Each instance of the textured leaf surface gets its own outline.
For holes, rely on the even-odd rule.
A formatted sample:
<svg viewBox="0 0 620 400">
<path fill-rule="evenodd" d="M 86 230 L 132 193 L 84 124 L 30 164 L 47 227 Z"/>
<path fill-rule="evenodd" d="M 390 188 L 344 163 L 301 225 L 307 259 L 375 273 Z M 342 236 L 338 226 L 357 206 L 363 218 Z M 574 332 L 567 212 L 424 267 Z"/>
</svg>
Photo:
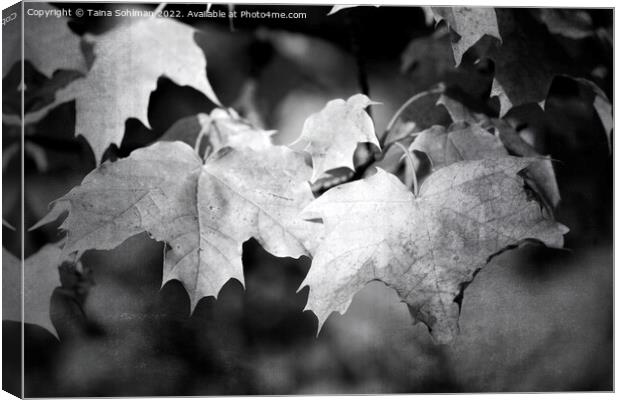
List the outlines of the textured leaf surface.
<svg viewBox="0 0 620 400">
<path fill-rule="evenodd" d="M 561 247 L 566 227 L 544 217 L 540 204 L 528 197 L 523 188 L 523 181 L 517 174 L 532 162 L 527 159 L 507 157 L 455 163 L 432 174 L 422 185 L 417 199 L 396 177 L 382 170 L 370 177 L 333 188 L 309 205 L 303 213 L 308 218 L 322 218 L 325 224 L 326 238 L 318 248 L 309 272 L 302 285 L 310 288 L 307 308 L 317 315 L 320 327 L 332 312 L 344 313 L 356 292 L 373 280 L 379 280 L 392 287 L 409 306 L 415 319 L 425 322 L 438 342 L 448 342 L 456 335 L 459 306 L 455 301 L 467 283 L 473 279 L 475 272 L 484 266 L 494 254 L 528 239 L 538 240 L 550 247 Z"/>
<path fill-rule="evenodd" d="M 47 244 L 37 252 L 26 259 L 24 265 L 24 322 L 39 325 L 46 329 L 58 338 L 58 334 L 50 319 L 50 302 L 53 291 L 60 283 L 58 267 L 61 262 L 61 248 L 54 244 Z M 19 259 L 3 248 L 2 261 L 3 268 L 2 285 L 3 294 L 2 305 L 2 320 L 22 321 L 21 293 L 22 266 Z"/>
<path fill-rule="evenodd" d="M 447 130 L 440 126 L 435 126 L 420 133 L 412 143 L 409 150 L 417 150 L 426 153 L 431 161 L 433 169 L 438 169 L 459 161 L 474 160 L 486 158 L 500 158 L 508 155 L 508 153 L 499 139 L 492 134 L 476 125 L 471 125 L 452 130 Z"/>
<path fill-rule="evenodd" d="M 160 76 L 166 76 L 180 86 L 191 86 L 202 92 L 211 100 L 220 104 L 206 77 L 206 60 L 203 52 L 194 41 L 195 29 L 168 18 L 134 18 L 129 22 L 104 34 L 93 37 L 95 59 L 94 63 L 86 77 L 75 81 L 59 92 L 57 97 L 63 101 L 76 99 L 76 135 L 83 135 L 91 145 L 98 163 L 108 146 L 112 144 L 120 145 L 124 132 L 126 119 L 131 117 L 139 119 L 145 126 L 149 127 L 147 112 L 150 93 L 156 89 L 157 81 Z"/>
<path fill-rule="evenodd" d="M 478 122 L 470 122 L 471 125 L 453 127 L 447 130 L 440 126 L 435 126 L 420 133 L 408 148 L 412 151 L 416 150 L 426 153 L 430 160 L 434 170 L 459 161 L 476 160 L 486 158 L 500 158 L 512 154 L 525 157 L 539 158 L 525 169 L 526 180 L 530 185 L 541 197 L 551 211 L 559 204 L 561 198 L 552 162 L 548 157 L 542 156 L 521 138 L 519 134 L 507 123 L 503 120 L 483 118 Z M 455 108 L 449 113 L 463 121 L 477 121 L 481 115 L 475 115 L 467 110 L 462 104 L 453 101 L 448 103 Z M 495 135 L 481 128 L 480 123 L 490 124 L 495 130 Z"/>
<path fill-rule="evenodd" d="M 460 63 L 466 51 L 478 42 L 485 34 L 496 38 L 502 40 L 499 30 L 496 15 L 493 8 L 483 7 L 432 7 L 436 22 L 444 20 L 459 37 L 452 40 L 452 47 L 457 67 Z"/>
<path fill-rule="evenodd" d="M 244 283 L 241 255 L 243 242 L 253 237 L 268 251 L 277 256 L 297 257 L 311 253 L 314 241 L 320 238 L 321 224 L 305 221 L 298 214 L 313 198 L 308 181 L 311 172 L 302 155 L 282 146 L 274 146 L 267 151 L 228 148 L 216 154 L 204 163 L 191 147 L 181 142 L 159 142 L 147 148 L 136 150 L 127 158 L 112 163 L 106 162 L 87 176 L 80 185 L 55 202 L 52 211 L 38 225 L 54 220 L 67 211 L 68 215 L 61 228 L 68 232 L 64 253 L 76 252 L 80 254 L 89 249 L 112 249 L 133 235 L 146 231 L 155 239 L 168 243 L 164 264 L 163 282 L 178 278 L 188 291 L 193 308 L 201 297 L 217 295 L 222 286 L 233 277 Z"/>
<path fill-rule="evenodd" d="M 304 124 L 300 138 L 290 146 L 303 148 L 312 156 L 313 164 L 313 171 L 311 181 L 314 182 L 326 172 L 333 169 L 344 167 L 354 170 L 353 155 L 358 144 L 366 142 L 371 143 L 380 148 L 375 132 L 373 122 L 370 116 L 366 113 L 365 108 L 374 103 L 367 96 L 360 94 L 352 95 L 348 100 L 338 99 L 332 100 L 319 112 L 308 117 Z"/>
<path fill-rule="evenodd" d="M 86 72 L 86 63 L 80 48 L 80 37 L 71 31 L 67 25 L 68 17 L 38 17 L 26 15 L 24 19 L 24 58 L 30 62 L 40 71 L 50 78 L 55 71 L 61 69 Z M 21 30 L 19 21 L 12 21 L 3 27 L 3 54 L 2 61 L 3 77 L 7 74 L 12 66 L 21 60 Z M 59 10 L 45 3 L 36 3 L 36 5 L 31 5 L 27 7 L 46 12 L 53 12 Z M 21 19 L 21 10 L 18 10 L 19 16 Z"/>
</svg>

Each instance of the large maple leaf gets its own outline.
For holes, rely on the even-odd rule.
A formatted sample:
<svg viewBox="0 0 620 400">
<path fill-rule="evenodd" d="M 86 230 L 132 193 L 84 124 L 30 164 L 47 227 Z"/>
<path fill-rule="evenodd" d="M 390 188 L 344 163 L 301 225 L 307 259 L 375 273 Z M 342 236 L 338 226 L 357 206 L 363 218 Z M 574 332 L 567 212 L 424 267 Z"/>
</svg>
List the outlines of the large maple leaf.
<svg viewBox="0 0 620 400">
<path fill-rule="evenodd" d="M 417 198 L 394 176 L 379 169 L 375 175 L 331 189 L 308 206 L 303 215 L 309 218 L 322 218 L 325 225 L 325 239 L 317 249 L 310 271 L 301 286 L 310 286 L 307 308 L 317 315 L 320 328 L 332 312 L 344 313 L 357 292 L 372 280 L 378 280 L 393 288 L 409 306 L 415 319 L 425 322 L 438 342 L 448 342 L 456 335 L 459 306 L 456 301 L 464 287 L 491 258 L 503 250 L 527 240 L 539 241 L 550 247 L 561 247 L 567 228 L 545 217 L 540 205 L 524 191 L 524 182 L 517 174 L 531 163 L 531 159 L 506 157 L 498 159 L 458 162 L 441 169 L 429 176 L 422 185 Z"/>
<path fill-rule="evenodd" d="M 84 136 L 92 147 L 96 159 L 99 164 L 105 150 L 112 144 L 120 145 L 124 134 L 126 120 L 131 117 L 139 119 L 145 126 L 150 127 L 147 112 L 150 94 L 156 89 L 159 76 L 166 76 L 179 85 L 192 87 L 204 93 L 209 99 L 220 104 L 207 79 L 205 55 L 194 41 L 195 30 L 186 25 L 167 18 L 137 18 L 101 35 L 88 38 L 94 45 L 95 60 L 86 77 L 75 81 L 56 94 L 60 102 L 76 99 L 76 121 L 75 134 Z"/>
<path fill-rule="evenodd" d="M 313 166 L 312 182 L 316 182 L 325 172 L 338 168 L 345 167 L 354 170 L 353 156 L 358 144 L 366 142 L 380 147 L 375 131 L 373 121 L 364 109 L 372 104 L 379 104 L 372 101 L 366 96 L 362 94 L 356 94 L 346 100 L 340 99 L 332 100 L 319 112 L 308 117 L 305 122 L 299 139 L 290 145 L 295 148 L 301 147 L 312 156 Z"/>
<path fill-rule="evenodd" d="M 80 185 L 55 202 L 51 211 L 37 226 L 51 221 L 68 212 L 61 229 L 68 231 L 64 253 L 81 253 L 89 249 L 112 249 L 133 235 L 146 231 L 156 240 L 165 241 L 169 247 L 165 254 L 163 282 L 173 279 L 181 281 L 189 293 L 192 309 L 203 296 L 216 296 L 228 279 L 235 278 L 243 283 L 242 244 L 253 236 L 267 251 L 275 255 L 295 257 L 311 254 L 315 241 L 321 237 L 322 224 L 304 221 L 298 213 L 314 199 L 308 181 L 311 172 L 302 155 L 282 146 L 272 146 L 268 150 L 258 151 L 247 148 L 224 148 L 203 161 L 193 148 L 182 142 L 160 142 L 133 152 L 128 158 L 103 164 L 87 176 Z"/>
<path fill-rule="evenodd" d="M 25 260 L 23 273 L 24 277 L 23 294 L 23 322 L 38 325 L 48 330 L 58 339 L 58 334 L 50 318 L 50 303 L 52 294 L 55 288 L 61 285 L 58 268 L 61 262 L 61 248 L 56 244 L 48 244 Z M 22 264 L 18 258 L 3 248 L 2 261 L 2 316 L 2 320 L 22 321 L 22 297 L 21 293 L 22 287 Z"/>
</svg>

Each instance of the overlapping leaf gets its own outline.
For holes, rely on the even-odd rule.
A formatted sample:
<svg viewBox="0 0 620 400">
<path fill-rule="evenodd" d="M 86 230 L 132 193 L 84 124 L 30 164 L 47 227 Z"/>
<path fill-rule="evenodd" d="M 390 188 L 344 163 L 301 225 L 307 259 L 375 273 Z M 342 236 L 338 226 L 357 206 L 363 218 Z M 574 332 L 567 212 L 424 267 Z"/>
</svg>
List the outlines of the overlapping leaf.
<svg viewBox="0 0 620 400">
<path fill-rule="evenodd" d="M 30 16 L 26 15 L 23 21 L 24 46 L 23 51 L 24 58 L 30 62 L 40 71 L 50 78 L 54 72 L 61 69 L 86 72 L 86 63 L 80 48 L 80 37 L 71 31 L 67 24 L 68 18 L 62 16 L 58 17 L 53 14 L 47 17 Z M 22 36 L 20 20 L 23 16 L 19 15 L 18 19 L 7 23 L 3 28 L 3 55 L 2 60 L 3 78 L 7 74 L 12 66 L 21 60 L 22 54 Z M 45 12 L 59 12 L 60 10 L 45 3 L 37 3 L 35 6 L 29 4 L 29 8 Z M 21 14 L 20 8 L 16 13 Z"/>
<path fill-rule="evenodd" d="M 68 232 L 64 253 L 76 252 L 80 254 L 89 249 L 112 249 L 133 235 L 146 231 L 156 240 L 165 241 L 168 246 L 165 257 L 163 280 L 179 279 L 188 291 L 193 308 L 203 296 L 216 296 L 223 285 L 232 277 L 244 282 L 241 255 L 243 242 L 253 237 L 268 251 L 278 256 L 298 257 L 312 253 L 315 241 L 320 239 L 322 225 L 300 219 L 299 213 L 313 198 L 308 181 L 311 172 L 302 155 L 282 146 L 271 146 L 268 150 L 258 151 L 246 148 L 225 148 L 209 157 L 205 163 L 190 146 L 181 142 L 158 142 L 152 146 L 134 151 L 129 157 L 112 163 L 106 162 L 87 176 L 80 185 L 55 202 L 50 214 L 38 224 L 48 223 L 69 212 L 61 228 Z"/>
<path fill-rule="evenodd" d="M 589 89 L 592 95 L 593 100 L 592 104 L 602 124 L 606 134 L 609 147 L 611 152 L 612 143 L 611 142 L 611 135 L 613 128 L 613 108 L 611 103 L 605 93 L 600 87 L 590 80 L 582 78 L 576 78 L 575 80 L 583 86 Z"/>
<path fill-rule="evenodd" d="M 475 272 L 484 266 L 492 256 L 505 249 L 529 239 L 540 241 L 550 247 L 561 247 L 566 227 L 546 218 L 539 204 L 531 199 L 523 189 L 523 181 L 517 174 L 531 163 L 531 159 L 506 157 L 498 159 L 457 162 L 434 173 L 423 183 L 417 199 L 395 176 L 381 170 L 371 177 L 332 188 L 308 206 L 304 212 L 305 217 L 324 219 L 326 237 L 317 250 L 310 270 L 302 285 L 311 287 L 307 307 L 317 315 L 320 327 L 332 312 L 345 312 L 355 294 L 372 280 L 379 280 L 392 287 L 409 306 L 415 319 L 425 322 L 438 342 L 448 342 L 456 335 L 459 306 L 455 301 L 467 283 L 473 279 Z"/>
<path fill-rule="evenodd" d="M 200 114 L 183 118 L 171 126 L 159 140 L 166 141 L 182 141 L 194 147 L 200 135 L 202 143 L 197 143 L 201 147 L 208 148 L 210 152 L 214 153 L 227 146 L 238 148 L 245 147 L 257 150 L 266 150 L 272 146 L 271 138 L 275 131 L 267 131 L 254 128 L 251 124 L 244 120 L 232 109 L 227 110 L 216 108 L 209 115 Z"/>
<path fill-rule="evenodd" d="M 533 21 L 529 14 L 522 10 L 497 9 L 497 14 L 503 41 L 502 45 L 490 51 L 489 56 L 495 61 L 495 77 L 490 96 L 497 96 L 500 103 L 500 116 L 505 115 L 511 108 L 525 104 L 536 103 L 543 107 L 554 77 L 558 75 L 565 75 L 574 79 L 579 83 L 589 88 L 593 94 L 593 104 L 609 138 L 613 123 L 610 103 L 602 90 L 591 81 L 580 77 L 584 75 L 554 41 L 548 31 Z M 580 15 L 575 12 L 573 16 Z"/>
<path fill-rule="evenodd" d="M 476 44 L 485 34 L 498 39 L 502 40 L 499 30 L 496 15 L 493 8 L 483 7 L 431 7 L 436 22 L 444 20 L 459 37 L 452 40 L 452 47 L 456 64 L 459 65 L 466 51 Z"/>
<path fill-rule="evenodd" d="M 306 151 L 312 156 L 313 164 L 313 170 L 311 182 L 315 182 L 326 172 L 333 169 L 344 167 L 354 170 L 353 157 L 357 144 L 366 142 L 373 144 L 379 148 L 379 143 L 376 136 L 372 119 L 366 112 L 365 108 L 374 103 L 367 96 L 360 94 L 352 95 L 348 100 L 338 99 L 330 101 L 321 111 L 308 117 L 304 124 L 301 135 L 297 141 L 290 145 L 295 148 L 298 146 Z"/>
<path fill-rule="evenodd" d="M 123 137 L 126 118 L 138 118 L 144 125 L 149 126 L 147 111 L 150 93 L 156 89 L 157 81 L 160 76 L 166 76 L 179 85 L 191 86 L 202 92 L 215 103 L 220 104 L 207 79 L 206 72 L 206 60 L 204 54 L 194 41 L 195 29 L 168 18 L 135 18 L 130 21 L 102 35 L 90 38 L 94 45 L 95 60 L 86 78 L 75 81 L 57 94 L 60 101 L 76 100 L 76 135 L 83 135 L 89 142 L 94 152 L 96 159 L 99 163 L 104 152 L 111 144 L 119 145 Z"/>
<path fill-rule="evenodd" d="M 483 8 L 466 9 L 465 15 L 470 19 L 464 17 L 458 18 L 460 8 L 432 8 L 437 20 L 444 18 L 454 31 L 462 37 L 456 44 L 463 42 L 463 37 L 467 38 L 460 49 L 453 44 L 455 59 L 461 60 L 462 54 L 486 34 L 500 40 L 495 43 L 481 45 L 480 57 L 488 56 L 495 62 L 495 75 L 490 96 L 497 96 L 500 103 L 500 116 L 504 115 L 513 107 L 530 103 L 544 104 L 553 78 L 556 74 L 566 70 L 561 64 L 554 61 L 563 57 L 549 57 L 549 53 L 559 53 L 557 48 L 549 46 L 548 33 L 532 21 L 528 14 L 519 10 Z M 459 22 L 462 18 L 464 27 L 459 32 Z M 466 24 L 468 20 L 473 21 L 471 25 Z"/>
<path fill-rule="evenodd" d="M 537 161 L 527 168 L 525 175 L 528 183 L 541 197 L 541 198 L 551 211 L 559 205 L 561 197 L 552 161 L 548 156 L 542 156 L 530 145 L 522 138 L 516 130 L 505 121 L 496 119 L 492 119 L 490 122 L 498 137 L 509 152 L 516 155 L 527 157 L 538 157 Z"/>
<path fill-rule="evenodd" d="M 427 154 L 435 170 L 439 169 L 459 161 L 476 160 L 487 158 L 499 158 L 508 156 L 508 153 L 500 140 L 495 136 L 491 134 L 477 125 L 467 125 L 460 128 L 448 130 L 440 126 L 435 126 L 420 133 L 411 144 L 410 151 L 414 150 L 421 151 Z"/>
<path fill-rule="evenodd" d="M 555 75 L 584 76 L 571 65 L 571 61 L 552 38 L 550 33 L 558 33 L 571 38 L 582 38 L 592 34 L 591 29 L 587 28 L 591 23 L 589 16 L 574 10 L 567 11 L 549 10 L 541 11 L 539 17 L 547 26 L 548 30 L 535 20 L 528 11 L 515 9 L 469 8 L 454 7 L 446 8 L 431 7 L 436 21 L 444 20 L 461 38 L 452 42 L 454 55 L 458 65 L 464 53 L 481 39 L 485 35 L 498 40 L 478 44 L 476 51 L 479 58 L 490 57 L 495 63 L 495 74 L 490 95 L 498 97 L 500 105 L 500 116 L 504 116 L 512 107 L 533 103 L 543 107 Z M 601 90 L 593 84 L 585 83 L 585 79 L 576 78 L 577 81 L 591 88 L 594 94 L 594 105 L 608 134 L 611 129 L 612 122 L 609 102 L 604 95 L 600 95 Z"/>
<path fill-rule="evenodd" d="M 503 120 L 489 117 L 481 113 L 474 112 L 459 101 L 444 93 L 439 96 L 438 103 L 445 107 L 453 120 L 457 125 L 447 130 L 441 127 L 435 127 L 419 134 L 411 145 L 410 149 L 424 152 L 429 156 L 435 167 L 449 164 L 457 161 L 499 157 L 510 154 L 526 157 L 538 158 L 538 161 L 532 163 L 525 171 L 526 180 L 541 197 L 550 210 L 556 208 L 561 199 L 552 162 L 550 158 L 541 155 L 531 146 L 524 141 L 511 125 Z M 484 127 L 495 131 L 495 135 L 488 132 Z M 439 165 L 433 159 L 439 160 Z M 464 123 L 465 127 L 458 127 Z"/>
<path fill-rule="evenodd" d="M 557 46 L 553 46 L 548 39 L 549 34 L 540 26 L 534 23 L 527 13 L 523 10 L 496 9 L 496 11 L 503 40 L 502 45 L 491 52 L 490 57 L 495 61 L 495 77 L 490 96 L 497 96 L 500 103 L 500 116 L 505 115 L 511 108 L 524 104 L 534 103 L 543 106 L 555 75 L 567 72 L 568 66 L 558 61 L 566 59 Z"/>
<path fill-rule="evenodd" d="M 50 318 L 50 301 L 54 289 L 60 285 L 60 281 L 58 268 L 61 262 L 61 248 L 55 244 L 49 244 L 44 246 L 37 252 L 26 259 L 24 263 L 23 310 L 24 315 L 23 322 L 38 325 L 46 329 L 58 338 L 58 334 Z M 2 261 L 3 276 L 2 283 L 3 296 L 2 303 L 2 319 L 22 322 L 22 298 L 21 294 L 22 284 L 22 264 L 18 258 L 3 248 Z"/>
</svg>

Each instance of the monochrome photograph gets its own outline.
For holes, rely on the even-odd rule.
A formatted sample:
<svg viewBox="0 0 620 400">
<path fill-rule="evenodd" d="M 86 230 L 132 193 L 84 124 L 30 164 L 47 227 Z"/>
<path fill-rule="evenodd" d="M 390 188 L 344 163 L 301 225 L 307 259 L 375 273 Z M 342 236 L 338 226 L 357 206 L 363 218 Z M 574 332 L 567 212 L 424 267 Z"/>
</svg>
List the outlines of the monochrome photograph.
<svg viewBox="0 0 620 400">
<path fill-rule="evenodd" d="M 2 10 L 2 224 L 2 390 L 20 398 L 305 395 L 331 395 L 614 392 L 613 149 L 614 9 L 549 7 L 204 3 L 40 2 L 21 1 Z"/>
</svg>

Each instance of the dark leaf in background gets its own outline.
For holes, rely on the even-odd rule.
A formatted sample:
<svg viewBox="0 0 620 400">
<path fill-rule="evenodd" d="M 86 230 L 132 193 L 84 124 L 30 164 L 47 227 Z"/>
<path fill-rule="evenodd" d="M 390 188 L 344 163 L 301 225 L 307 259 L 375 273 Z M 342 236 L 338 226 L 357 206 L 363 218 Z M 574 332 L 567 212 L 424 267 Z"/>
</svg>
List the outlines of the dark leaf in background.
<svg viewBox="0 0 620 400">
<path fill-rule="evenodd" d="M 86 62 L 80 48 L 80 37 L 74 34 L 67 25 L 68 17 L 59 17 L 53 14 L 48 17 L 26 16 L 24 23 L 24 43 L 23 56 L 47 77 L 51 77 L 56 70 L 72 70 L 84 73 L 86 69 Z M 12 66 L 22 59 L 22 36 L 19 24 L 7 24 L 8 29 L 3 29 L 3 62 L 2 69 L 4 78 Z M 37 4 L 37 10 L 44 12 L 54 12 L 58 9 L 45 3 Z"/>
</svg>

